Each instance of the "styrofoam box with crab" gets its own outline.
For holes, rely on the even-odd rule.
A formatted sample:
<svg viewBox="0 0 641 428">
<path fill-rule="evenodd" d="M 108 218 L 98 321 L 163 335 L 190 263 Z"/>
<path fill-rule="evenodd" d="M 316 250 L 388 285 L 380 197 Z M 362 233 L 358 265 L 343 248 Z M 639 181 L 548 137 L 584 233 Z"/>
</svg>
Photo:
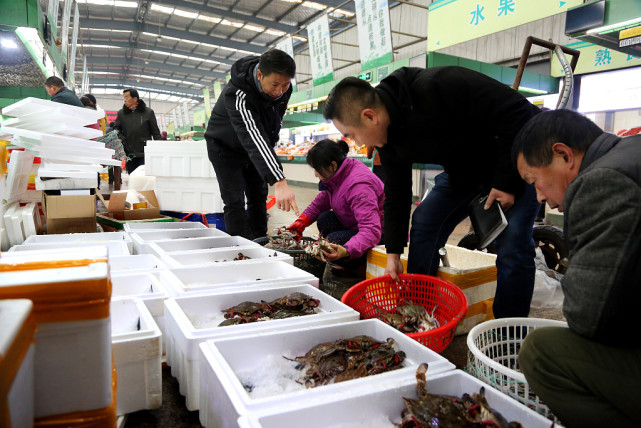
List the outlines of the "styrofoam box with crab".
<svg viewBox="0 0 641 428">
<path fill-rule="evenodd" d="M 132 240 L 134 252 L 137 254 L 142 254 L 149 253 L 143 247 L 154 241 L 172 239 L 184 239 L 210 237 L 223 236 L 229 236 L 227 233 L 221 230 L 213 228 L 195 228 L 187 229 L 182 228 L 178 229 L 167 229 L 141 230 L 129 233 Z"/>
<path fill-rule="evenodd" d="M 330 395 L 327 400 L 304 403 L 300 406 L 290 406 L 271 409 L 266 412 L 258 412 L 239 418 L 238 424 L 239 428 L 278 428 L 289 425 L 293 421 L 304 421 L 306 428 L 394 428 L 401 419 L 401 413 L 406 407 L 402 397 L 417 399 L 417 383 L 415 378 L 409 376 L 399 381 L 391 382 L 381 382 L 371 387 Z M 529 428 L 548 428 L 552 424 L 549 420 L 499 391 L 460 370 L 427 376 L 425 389 L 429 393 L 434 394 L 461 397 L 464 393 L 479 393 L 481 388 L 485 387 L 485 396 L 491 408 L 500 413 L 508 422 L 516 421 Z"/>
<path fill-rule="evenodd" d="M 213 339 L 200 344 L 200 377 L 199 412 L 200 422 L 207 428 L 236 426 L 238 417 L 256 412 L 299 405 L 325 399 L 336 394 L 348 394 L 361 388 L 370 388 L 385 382 L 396 384 L 400 379 L 413 377 L 419 364 L 428 362 L 431 375 L 453 370 L 455 366 L 443 357 L 379 320 L 366 320 L 249 335 L 233 338 Z M 307 389 L 299 380 L 303 373 L 295 369 L 296 363 L 288 359 L 307 354 L 310 349 L 319 344 L 359 336 L 366 335 L 380 341 L 394 339 L 397 349 L 405 353 L 405 358 L 398 369 L 366 377 L 329 384 Z"/>
<path fill-rule="evenodd" d="M 294 259 L 288 254 L 259 246 L 240 246 L 242 247 L 223 248 L 217 249 L 190 251 L 182 251 L 167 253 L 163 254 L 162 259 L 168 267 L 215 265 L 227 263 L 243 266 L 256 263 L 261 264 L 272 261 L 282 261 L 293 265 Z"/>
<path fill-rule="evenodd" d="M 355 321 L 359 320 L 359 313 L 351 308 L 309 284 L 281 286 L 258 285 L 212 292 L 208 295 L 175 297 L 165 300 L 166 346 L 166 354 L 167 364 L 171 366 L 172 375 L 178 379 L 180 391 L 186 398 L 186 406 L 188 410 L 197 410 L 199 401 L 199 386 L 198 345 L 208 339 L 227 337 L 238 337 L 245 334 L 291 329 L 315 325 Z M 236 306 L 244 302 L 270 302 L 292 293 L 302 293 L 319 302 L 314 314 L 287 318 L 220 327 L 218 325 L 225 320 L 222 310 Z"/>
<path fill-rule="evenodd" d="M 146 251 L 159 257 L 166 253 L 186 251 L 195 251 L 215 249 L 243 248 L 252 247 L 259 247 L 260 245 L 248 239 L 238 236 L 220 236 L 218 237 L 211 237 L 184 239 L 173 239 L 153 241 L 142 247 L 141 251 Z"/>
</svg>

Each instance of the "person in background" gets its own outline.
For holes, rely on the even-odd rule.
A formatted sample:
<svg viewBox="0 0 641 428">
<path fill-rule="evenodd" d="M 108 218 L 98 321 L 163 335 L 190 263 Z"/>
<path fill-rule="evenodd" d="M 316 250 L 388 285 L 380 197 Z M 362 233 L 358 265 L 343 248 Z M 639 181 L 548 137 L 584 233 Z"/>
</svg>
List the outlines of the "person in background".
<svg viewBox="0 0 641 428">
<path fill-rule="evenodd" d="M 162 131 L 161 134 L 161 138 L 162 140 L 166 140 L 168 139 L 168 135 L 167 131 Z"/>
<path fill-rule="evenodd" d="M 511 154 L 523 179 L 536 187 L 538 200 L 564 212 L 564 232 L 570 255 L 567 271 L 560 282 L 564 293 L 563 312 L 569 328 L 538 328 L 527 335 L 518 356 L 521 369 L 531 387 L 566 427 L 624 427 L 641 426 L 641 394 L 641 345 L 638 340 L 637 313 L 641 295 L 641 165 L 641 136 L 621 137 L 607 133 L 581 114 L 567 109 L 542 113 L 527 123 L 517 137 Z"/>
<path fill-rule="evenodd" d="M 59 103 L 66 104 L 79 107 L 83 107 L 83 104 L 75 94 L 75 93 L 65 86 L 63 81 L 58 77 L 52 76 L 47 78 L 45 82 L 45 88 L 47 92 L 51 97 L 51 101 Z"/>
<path fill-rule="evenodd" d="M 383 184 L 373 172 L 359 160 L 347 157 L 349 147 L 345 141 L 336 142 L 326 139 L 315 144 L 309 151 L 306 158 L 307 162 L 314 170 L 315 176 L 321 180 L 319 184 L 319 193 L 293 224 L 286 229 L 297 233 L 299 240 L 305 228 L 316 222 L 320 234 L 330 242 L 334 251 L 323 254 L 326 260 L 333 262 L 346 269 L 354 270 L 365 267 L 367 251 L 380 243 L 383 233 L 383 213 L 384 195 Z"/>
<path fill-rule="evenodd" d="M 90 99 L 85 95 L 80 98 L 81 103 L 85 106 L 84 107 L 89 109 L 96 110 L 95 103 L 93 106 Z M 100 121 L 99 119 L 96 123 L 85 126 L 87 127 L 95 129 L 100 130 Z"/>
<path fill-rule="evenodd" d="M 124 104 L 122 109 L 117 112 L 117 116 L 113 127 L 119 131 L 121 135 L 124 148 L 128 159 L 126 163 L 127 172 L 130 174 L 139 166 L 144 164 L 144 149 L 147 140 L 153 139 L 158 140 L 161 138 L 154 111 L 145 104 L 143 100 L 139 98 L 138 90 L 129 88 L 123 91 Z"/>
<path fill-rule="evenodd" d="M 103 114 L 103 118 L 99 119 L 98 118 L 99 128 L 103 133 L 104 136 L 106 133 L 107 120 L 107 116 L 105 110 L 100 107 L 97 103 L 95 96 L 91 94 L 85 94 L 81 99 L 81 101 L 86 108 L 87 104 L 83 101 L 82 102 L 82 98 L 87 98 L 89 101 L 89 106 L 95 110 L 99 111 Z"/>
<path fill-rule="evenodd" d="M 411 217 L 410 244 L 407 271 L 412 273 L 435 275 L 439 266 L 439 249 L 443 247 L 456 226 L 467 217 L 469 204 L 479 194 L 487 195 L 486 210 L 495 201 L 501 204 L 509 224 L 496 240 L 497 258 L 497 286 L 493 307 L 495 317 L 528 317 L 533 292 L 535 268 L 532 232 L 534 219 L 539 208 L 534 189 L 522 181 L 509 155 L 513 140 L 519 129 L 540 110 L 510 87 L 483 74 L 461 67 L 451 66 L 425 69 L 406 67 L 394 71 L 374 88 L 366 81 L 353 77 L 344 78 L 331 91 L 324 108 L 324 117 L 331 120 L 343 135 L 369 147 L 377 147 L 385 174 L 385 241 L 387 253 L 386 273 L 396 280 L 403 269 L 400 257 L 407 243 L 412 195 L 412 163 L 432 163 L 444 166 L 444 172 L 436 176 L 434 187 L 416 209 Z"/>
<path fill-rule="evenodd" d="M 296 65 L 293 59 L 283 51 L 271 49 L 261 55 L 244 57 L 235 62 L 231 70 L 231 79 L 226 85 L 212 110 L 205 134 L 209 158 L 216 173 L 224 206 L 224 219 L 227 233 L 253 239 L 267 235 L 267 220 L 266 203 L 268 184 L 274 186 L 277 207 L 285 211 L 293 210 L 295 214 L 299 214 L 294 194 L 289 187 L 274 148 L 278 141 L 283 117 L 292 92 L 291 79 L 295 77 Z M 245 202 L 247 206 L 247 215 L 245 211 Z"/>
</svg>

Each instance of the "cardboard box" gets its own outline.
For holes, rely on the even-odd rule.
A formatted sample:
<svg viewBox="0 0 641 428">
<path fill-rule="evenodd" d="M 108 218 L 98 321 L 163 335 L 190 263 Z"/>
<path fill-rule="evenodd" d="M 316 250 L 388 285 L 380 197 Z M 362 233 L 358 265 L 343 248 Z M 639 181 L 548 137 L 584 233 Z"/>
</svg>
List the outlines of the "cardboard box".
<svg viewBox="0 0 641 428">
<path fill-rule="evenodd" d="M 46 215 L 47 233 L 52 234 L 75 233 L 89 233 L 96 232 L 96 195 L 51 195 L 43 192 L 43 197 Z"/>
<path fill-rule="evenodd" d="M 111 230 L 123 230 L 125 222 L 153 222 L 164 221 L 173 222 L 173 218 L 167 216 L 161 215 L 157 198 L 153 190 L 139 191 L 147 200 L 148 204 L 147 208 L 131 209 L 127 209 L 125 205 L 127 193 L 125 192 L 112 193 L 108 201 L 104 199 L 101 193 L 97 190 L 97 196 L 107 208 L 108 213 L 102 213 L 97 215 L 97 220 L 105 229 L 105 226 Z"/>
</svg>

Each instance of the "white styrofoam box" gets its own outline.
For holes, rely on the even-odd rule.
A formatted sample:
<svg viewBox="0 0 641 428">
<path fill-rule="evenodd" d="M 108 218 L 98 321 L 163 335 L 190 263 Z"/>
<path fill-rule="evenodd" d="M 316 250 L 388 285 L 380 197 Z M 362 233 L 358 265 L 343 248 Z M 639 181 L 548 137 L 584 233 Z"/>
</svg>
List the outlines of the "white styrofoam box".
<svg viewBox="0 0 641 428">
<path fill-rule="evenodd" d="M 145 254 L 151 252 L 145 246 L 150 242 L 159 240 L 176 239 L 181 239 L 207 237 L 225 236 L 229 236 L 228 234 L 221 230 L 213 228 L 194 228 L 190 229 L 165 229 L 143 230 L 138 231 L 129 234 L 133 242 L 133 246 L 135 254 Z"/>
<path fill-rule="evenodd" d="M 85 120 L 77 121 L 79 120 L 70 119 L 64 115 L 43 116 L 31 114 L 17 118 L 9 119 L 3 122 L 3 125 L 13 127 L 38 131 L 45 131 L 55 134 L 66 135 L 81 138 L 91 139 L 99 137 L 103 135 L 101 130 L 93 128 L 88 128 L 78 123 Z"/>
<path fill-rule="evenodd" d="M 192 266 L 197 265 L 208 265 L 225 263 L 240 264 L 244 265 L 249 264 L 280 260 L 293 265 L 293 259 L 290 255 L 260 246 L 241 246 L 232 248 L 188 251 L 165 253 L 162 257 L 168 267 Z M 233 260 L 241 253 L 250 259 L 238 260 Z"/>
<path fill-rule="evenodd" d="M 55 252 L 50 249 L 44 249 L 25 251 L 11 251 L 2 253 L 0 259 L 0 265 L 7 264 L 21 264 L 33 262 L 40 262 L 45 261 L 50 262 L 68 260 L 107 260 L 111 261 L 111 257 L 108 258 L 108 250 L 106 246 L 98 244 L 93 245 L 95 246 L 58 249 Z"/>
<path fill-rule="evenodd" d="M 112 401 L 112 368 L 110 318 L 38 322 L 35 338 L 36 348 L 34 363 L 34 417 L 37 418 L 75 412 L 102 409 L 110 405 Z M 69 293 L 69 283 L 77 283 L 79 288 L 82 282 L 106 284 L 109 275 L 107 262 L 98 262 L 83 266 L 53 269 L 21 270 L 5 272 L 0 276 L 0 296 L 4 287 L 25 287 L 25 292 L 34 293 L 39 284 L 46 284 L 50 294 L 55 289 L 63 290 L 59 302 L 42 304 L 40 315 L 56 311 L 63 314 L 62 306 L 74 308 L 84 305 L 89 306 L 89 300 L 82 302 L 82 295 L 65 296 Z"/>
<path fill-rule="evenodd" d="M 164 301 L 175 294 L 173 288 L 164 284 L 160 276 L 155 272 L 115 272 L 111 274 L 112 286 L 112 297 L 136 297 L 141 299 L 149 310 L 163 336 L 165 335 Z M 163 354 L 165 344 L 163 342 Z"/>
<path fill-rule="evenodd" d="M 103 232 L 99 233 L 76 233 L 64 234 L 42 235 L 36 235 L 28 237 L 23 244 L 34 244 L 53 245 L 60 246 L 61 244 L 72 243 L 91 243 L 95 245 L 100 245 L 106 242 L 121 241 L 125 243 L 130 253 L 133 249 L 133 245 L 128 233 L 124 232 Z"/>
<path fill-rule="evenodd" d="M 124 231 L 133 233 L 141 231 L 154 231 L 163 230 L 186 229 L 208 229 L 203 223 L 186 221 L 182 222 L 175 222 L 157 222 L 135 223 L 126 222 L 124 226 Z"/>
<path fill-rule="evenodd" d="M 43 250 L 48 250 L 53 253 L 53 252 L 61 250 L 68 250 L 74 248 L 78 248 L 98 246 L 107 246 L 110 256 L 115 255 L 129 255 L 130 253 L 126 243 L 123 241 L 105 241 L 103 242 L 62 242 L 58 244 L 40 243 L 17 245 L 13 246 L 9 251 L 20 251 Z"/>
<path fill-rule="evenodd" d="M 52 117 L 59 121 L 67 123 L 76 123 L 77 125 L 84 126 L 95 123 L 104 116 L 103 112 L 99 110 L 88 109 L 81 107 L 69 105 L 32 97 L 27 97 L 2 109 L 2 114 L 6 116 L 15 117 L 29 117 L 50 118 Z"/>
<path fill-rule="evenodd" d="M 22 224 L 24 233 L 26 238 L 37 235 L 37 231 L 42 229 L 42 225 L 37 205 L 32 202 L 24 206 L 21 213 L 22 217 Z"/>
<path fill-rule="evenodd" d="M 154 241 L 149 243 L 148 250 L 153 254 L 160 255 L 168 252 L 189 251 L 198 250 L 217 249 L 234 247 L 261 246 L 258 244 L 245 238 L 238 236 L 220 236 L 222 237 L 204 238 L 176 239 Z"/>
<path fill-rule="evenodd" d="M 402 397 L 417 399 L 416 378 L 408 378 L 395 383 L 382 383 L 374 388 L 337 394 L 322 402 L 304 403 L 302 407 L 293 408 L 289 407 L 277 409 L 273 412 L 252 414 L 244 417 L 240 425 L 244 428 L 280 428 L 288 425 L 293 421 L 304 421 L 306 428 L 326 428 L 351 426 L 376 427 L 392 427 L 401 421 L 401 413 L 406 407 Z M 509 422 L 516 421 L 529 428 L 547 428 L 551 425 L 549 420 L 461 370 L 448 371 L 427 378 L 426 387 L 428 392 L 434 394 L 461 397 L 464 393 L 470 394 L 477 393 L 485 386 L 485 396 L 491 408 L 502 414 Z"/>
<path fill-rule="evenodd" d="M 116 273 L 123 272 L 121 273 L 144 271 L 158 271 L 166 268 L 165 264 L 160 259 L 153 255 L 149 254 L 145 254 L 141 255 L 134 255 L 114 256 L 109 258 L 110 269 L 112 273 Z"/>
<path fill-rule="evenodd" d="M 27 190 L 29 178 L 31 174 L 31 170 L 34 159 L 34 155 L 26 151 L 18 150 L 12 150 L 10 161 L 8 164 L 8 171 L 5 190 L 3 200 L 9 203 L 21 200 L 22 197 Z"/>
<path fill-rule="evenodd" d="M 0 402 L 7 404 L 8 418 L 11 427 L 33 427 L 34 409 L 34 351 L 33 335 L 36 327 L 29 319 L 33 306 L 32 302 L 27 299 L 8 299 L 0 301 L 0 363 L 8 354 L 19 355 L 25 352 L 15 369 L 13 362 L 0 365 L 0 382 L 7 382 L 7 384 L 0 384 Z"/>
<path fill-rule="evenodd" d="M 176 177 L 189 177 L 212 178 L 216 176 L 214 170 L 208 157 L 206 141 L 148 141 L 145 147 L 145 160 L 146 174 L 153 176 Z"/>
<path fill-rule="evenodd" d="M 358 320 L 360 316 L 358 312 L 309 284 L 285 286 L 250 286 L 240 289 L 213 292 L 209 295 L 176 297 L 165 301 L 166 342 L 167 364 L 171 366 L 172 375 L 178 379 L 181 393 L 186 397 L 186 406 L 188 410 L 197 410 L 199 402 L 199 388 L 198 345 L 209 339 L 227 337 L 238 337 L 239 335 L 296 328 L 322 324 L 324 325 Z M 269 302 L 295 292 L 304 293 L 320 301 L 316 314 L 290 318 L 222 327 L 217 326 L 225 319 L 221 311 L 245 301 L 257 302 L 264 301 Z"/>
<path fill-rule="evenodd" d="M 18 203 L 14 203 L 7 207 L 6 207 L 3 215 L 4 223 L 8 236 L 10 244 L 12 247 L 23 243 L 25 238 L 22 226 L 22 218 L 21 209 Z"/>
<path fill-rule="evenodd" d="M 372 387 L 383 382 L 396 382 L 400 379 L 413 377 L 419 364 L 428 362 L 431 375 L 453 370 L 455 366 L 443 357 L 379 320 L 365 320 L 345 323 L 242 336 L 237 338 L 212 339 L 199 345 L 201 352 L 200 361 L 200 422 L 206 427 L 234 427 L 238 417 L 253 412 L 285 407 L 318 400 L 343 392 Z M 318 344 L 352 337 L 365 334 L 381 342 L 393 337 L 399 349 L 405 352 L 406 357 L 401 368 L 372 376 L 332 384 L 280 393 L 274 390 L 272 395 L 254 398 L 244 388 L 241 378 L 265 369 L 266 360 L 279 360 L 282 356 L 291 358 L 302 355 Z M 277 379 L 273 374 L 273 379 L 266 376 L 260 381 L 276 386 L 282 384 L 281 391 L 288 385 L 296 388 L 294 380 Z"/>
<path fill-rule="evenodd" d="M 110 303 L 111 321 L 112 347 L 114 362 L 118 378 L 117 387 L 117 414 L 121 415 L 141 410 L 159 408 L 162 402 L 161 332 L 142 300 L 135 298 L 113 298 Z"/>
<path fill-rule="evenodd" d="M 197 292 L 206 293 L 212 290 L 220 290 L 259 283 L 266 286 L 279 285 L 285 285 L 295 283 L 306 283 L 318 287 L 318 278 L 307 272 L 288 263 L 280 261 L 267 263 L 245 264 L 241 270 L 237 265 L 227 263 L 205 266 L 171 268 L 161 274 L 171 277 L 167 282 L 174 288 L 178 295 Z"/>
<path fill-rule="evenodd" d="M 172 177 L 167 177 L 157 176 L 155 190 L 161 210 L 184 212 L 217 213 L 223 212 L 223 204 L 218 183 L 216 178 Z"/>
</svg>

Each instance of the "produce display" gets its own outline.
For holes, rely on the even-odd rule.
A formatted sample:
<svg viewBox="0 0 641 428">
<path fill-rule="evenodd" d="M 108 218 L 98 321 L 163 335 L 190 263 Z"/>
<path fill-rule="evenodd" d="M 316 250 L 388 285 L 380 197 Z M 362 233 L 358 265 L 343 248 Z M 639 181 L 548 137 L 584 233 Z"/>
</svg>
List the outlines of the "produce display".
<svg viewBox="0 0 641 428">
<path fill-rule="evenodd" d="M 222 310 L 226 319 L 218 325 L 219 327 L 278 319 L 288 318 L 314 314 L 319 306 L 319 300 L 315 299 L 308 295 L 299 292 L 295 292 L 269 302 L 262 301 L 256 302 L 246 301 L 226 309 Z"/>
<path fill-rule="evenodd" d="M 340 339 L 333 342 L 322 343 L 313 347 L 305 355 L 296 357 L 292 359 L 299 362 L 297 369 L 306 371 L 299 382 L 309 388 L 330 383 L 335 383 L 377 374 L 401 368 L 405 357 L 405 352 L 396 349 L 395 341 L 390 337 L 386 342 L 381 342 L 369 336 L 362 335 L 346 339 Z"/>
<path fill-rule="evenodd" d="M 384 312 L 377 308 L 377 318 L 400 331 L 406 333 L 413 333 L 426 331 L 434 329 L 440 326 L 438 319 L 433 315 L 437 307 L 434 307 L 430 315 L 423 305 L 415 304 L 410 299 L 402 299 L 394 312 Z"/>
<path fill-rule="evenodd" d="M 515 421 L 509 422 L 498 412 L 491 408 L 485 397 L 485 388 L 481 387 L 480 392 L 471 394 L 464 393 L 461 398 L 434 394 L 429 393 L 426 388 L 426 379 L 425 374 L 429 365 L 423 363 L 417 369 L 416 375 L 417 383 L 417 399 L 403 398 L 407 407 L 402 414 L 402 420 L 396 428 L 433 427 L 471 427 L 522 428 L 522 424 Z"/>
</svg>

